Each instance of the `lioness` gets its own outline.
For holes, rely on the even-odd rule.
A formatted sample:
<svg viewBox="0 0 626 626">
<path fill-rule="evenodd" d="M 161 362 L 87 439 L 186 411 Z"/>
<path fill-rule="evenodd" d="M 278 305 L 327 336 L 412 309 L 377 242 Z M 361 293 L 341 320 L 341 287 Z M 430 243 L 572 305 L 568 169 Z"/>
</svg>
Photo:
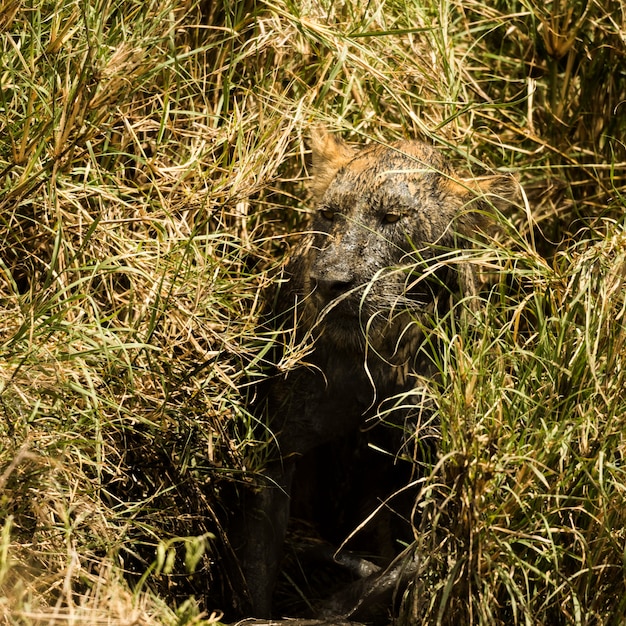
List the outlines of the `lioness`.
<svg viewBox="0 0 626 626">
<path fill-rule="evenodd" d="M 455 175 L 442 155 L 431 146 L 416 141 L 400 141 L 388 145 L 374 144 L 359 148 L 352 147 L 321 130 L 312 138 L 313 194 L 316 205 L 309 234 L 286 268 L 287 282 L 281 286 L 275 310 L 277 319 L 294 320 L 297 340 L 312 339 L 313 347 L 300 366 L 272 380 L 267 406 L 276 443 L 276 458 L 267 469 L 265 482 L 247 500 L 243 528 L 237 533 L 243 573 L 249 590 L 250 612 L 259 617 L 268 616 L 288 521 L 293 477 L 298 460 L 320 445 L 360 429 L 385 408 L 386 418 L 402 423 L 412 419 L 411 392 L 415 385 L 415 374 L 429 374 L 424 360 L 417 357 L 424 332 L 423 319 L 437 307 L 446 306 L 452 293 L 472 281 L 469 272 L 463 275 L 443 260 L 463 246 L 464 238 L 479 229 L 488 205 L 511 193 L 512 184 L 505 176 L 466 181 Z M 389 400 L 402 394 L 407 395 L 396 410 Z"/>
</svg>

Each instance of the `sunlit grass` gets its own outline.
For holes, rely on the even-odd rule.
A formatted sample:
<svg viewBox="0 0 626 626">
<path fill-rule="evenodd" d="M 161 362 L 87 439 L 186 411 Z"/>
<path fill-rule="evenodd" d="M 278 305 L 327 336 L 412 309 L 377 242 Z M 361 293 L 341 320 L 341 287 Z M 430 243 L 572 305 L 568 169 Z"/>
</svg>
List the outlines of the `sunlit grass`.
<svg viewBox="0 0 626 626">
<path fill-rule="evenodd" d="M 430 623 L 440 616 L 466 623 L 564 623 L 605 621 L 621 615 L 624 607 L 607 599 L 623 597 L 621 552 L 624 544 L 621 505 L 625 477 L 621 462 L 624 446 L 624 279 L 614 271 L 624 266 L 626 238 L 622 228 L 609 223 L 566 252 L 560 252 L 553 267 L 525 255 L 499 251 L 499 263 L 506 259 L 510 269 L 503 268 L 502 279 L 519 286 L 516 290 L 493 285 L 482 308 L 474 314 L 469 326 L 443 320 L 438 327 L 443 350 L 440 365 L 443 376 L 436 397 L 442 423 L 441 460 L 421 493 L 424 518 L 416 541 L 423 559 L 423 577 L 418 575 L 412 597 L 411 621 Z M 494 263 L 497 258 L 488 253 L 482 262 Z"/>
<path fill-rule="evenodd" d="M 246 399 L 251 383 L 263 376 L 272 336 L 257 325 L 265 289 L 306 219 L 307 134 L 320 121 L 357 142 L 414 137 L 437 144 L 464 173 L 513 172 L 526 193 L 469 261 L 486 280 L 477 305 L 437 325 L 440 378 L 429 387 L 442 428 L 440 458 L 422 492 L 417 546 L 423 551 L 422 569 L 403 606 L 408 623 L 604 623 L 623 620 L 624 493 L 622 470 L 624 396 L 624 162 L 624 13 L 618 2 L 575 4 L 567 10 L 558 3 L 390 1 L 386 3 L 200 2 L 14 2 L 0 4 L 0 576 L 2 616 L 9 623 L 208 623 L 217 619 L 229 584 L 218 562 L 220 493 L 264 462 Z"/>
</svg>

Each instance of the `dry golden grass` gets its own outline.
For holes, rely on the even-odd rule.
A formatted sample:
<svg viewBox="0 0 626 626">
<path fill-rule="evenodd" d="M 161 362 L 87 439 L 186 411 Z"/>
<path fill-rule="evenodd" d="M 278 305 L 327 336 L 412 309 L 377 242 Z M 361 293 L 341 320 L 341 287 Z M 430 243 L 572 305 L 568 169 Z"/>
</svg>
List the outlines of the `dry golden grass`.
<svg viewBox="0 0 626 626">
<path fill-rule="evenodd" d="M 438 144 L 468 173 L 513 172 L 526 192 L 520 207 L 501 219 L 500 235 L 475 260 L 504 277 L 474 322 L 441 339 L 451 345 L 441 364 L 445 383 L 433 389 L 443 427 L 442 457 L 422 495 L 431 526 L 418 536 L 430 555 L 405 610 L 407 623 L 617 623 L 626 615 L 622 554 L 625 505 L 622 474 L 624 246 L 626 51 L 624 6 L 616 0 L 558 3 L 395 1 L 376 4 L 244 0 L 225 4 L 162 0 L 126 3 L 4 0 L 0 5 L 0 574 L 2 617 L 6 624 L 213 624 L 228 585 L 216 560 L 221 540 L 218 513 L 221 492 L 264 462 L 245 403 L 249 384 L 262 377 L 272 337 L 257 326 L 263 291 L 306 220 L 307 133 L 321 122 L 358 141 L 418 137 Z"/>
</svg>

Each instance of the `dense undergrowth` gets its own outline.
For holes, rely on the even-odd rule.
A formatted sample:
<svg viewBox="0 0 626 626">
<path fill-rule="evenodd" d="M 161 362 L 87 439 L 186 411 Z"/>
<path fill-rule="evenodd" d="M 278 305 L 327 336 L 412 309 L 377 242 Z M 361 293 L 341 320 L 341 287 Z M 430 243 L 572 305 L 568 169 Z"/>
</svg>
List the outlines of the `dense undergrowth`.
<svg viewBox="0 0 626 626">
<path fill-rule="evenodd" d="M 220 493 L 263 465 L 245 400 L 253 382 L 261 378 L 272 338 L 257 327 L 263 291 L 306 222 L 307 134 L 320 122 L 357 142 L 415 137 L 439 145 L 466 175 L 496 170 L 513 173 L 522 185 L 519 205 L 500 217 L 496 235 L 466 258 L 486 276 L 481 302 L 438 326 L 440 378 L 429 386 L 443 430 L 438 460 L 421 484 L 416 532 L 420 569 L 402 604 L 401 623 L 552 624 L 610 624 L 626 620 L 624 428 L 626 205 L 626 21 L 623 4 L 612 0 L 565 3 L 392 0 L 383 3 L 258 1 L 4 1 L 0 5 L 0 521 L 0 612 L 6 624 L 198 624 L 218 621 L 230 583 L 219 563 L 226 546 L 220 527 Z"/>
</svg>

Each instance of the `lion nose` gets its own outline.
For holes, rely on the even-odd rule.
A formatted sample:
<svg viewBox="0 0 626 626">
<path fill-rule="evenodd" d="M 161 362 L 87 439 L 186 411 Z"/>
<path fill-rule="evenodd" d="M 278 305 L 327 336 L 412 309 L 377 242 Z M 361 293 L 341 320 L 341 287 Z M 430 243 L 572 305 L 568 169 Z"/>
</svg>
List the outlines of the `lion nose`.
<svg viewBox="0 0 626 626">
<path fill-rule="evenodd" d="M 331 275 L 318 276 L 312 275 L 311 278 L 318 292 L 326 298 L 330 299 L 338 297 L 348 291 L 354 284 L 354 276 L 347 274 L 335 274 Z"/>
</svg>

